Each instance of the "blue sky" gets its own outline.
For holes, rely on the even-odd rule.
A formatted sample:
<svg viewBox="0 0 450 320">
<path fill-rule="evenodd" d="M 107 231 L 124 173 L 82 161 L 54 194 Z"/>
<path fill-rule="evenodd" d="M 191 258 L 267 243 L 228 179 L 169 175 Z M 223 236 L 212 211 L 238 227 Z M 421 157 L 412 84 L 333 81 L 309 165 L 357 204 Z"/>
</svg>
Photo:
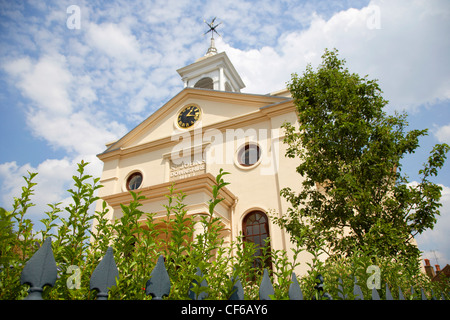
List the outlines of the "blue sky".
<svg viewBox="0 0 450 320">
<path fill-rule="evenodd" d="M 218 51 L 226 51 L 246 85 L 243 92 L 263 94 L 283 89 L 293 72 L 302 73 L 308 63 L 317 66 L 325 48 L 337 48 L 352 72 L 378 79 L 386 99 L 390 101 L 386 112 L 407 111 L 411 130 L 429 128 L 429 135 L 420 141 L 421 149 L 404 160 L 403 169 L 413 182 L 418 180 L 417 173 L 435 143 L 450 142 L 450 3 L 446 1 L 241 1 L 70 1 L 0 1 L 0 112 L 2 121 L 0 151 L 0 206 L 10 209 L 13 197 L 19 195 L 27 171 L 39 172 L 34 200 L 37 205 L 29 214 L 37 222 L 49 203 L 69 201 L 67 192 L 78 161 L 82 159 L 92 162 L 88 170 L 97 177 L 101 174 L 102 164 L 95 155 L 103 151 L 105 143 L 121 137 L 160 107 L 184 87 L 176 70 L 195 61 L 207 51 L 210 37 L 202 35 L 208 29 L 203 22 L 217 16 L 222 23 L 218 30 L 222 37 L 215 38 Z M 447 163 L 434 181 L 443 187 L 441 215 L 434 229 L 417 237 L 419 247 L 427 257 L 443 266 L 450 261 L 450 164 Z M 80 28 L 68 28 L 75 12 L 67 9 L 74 5 L 79 8 Z"/>
</svg>

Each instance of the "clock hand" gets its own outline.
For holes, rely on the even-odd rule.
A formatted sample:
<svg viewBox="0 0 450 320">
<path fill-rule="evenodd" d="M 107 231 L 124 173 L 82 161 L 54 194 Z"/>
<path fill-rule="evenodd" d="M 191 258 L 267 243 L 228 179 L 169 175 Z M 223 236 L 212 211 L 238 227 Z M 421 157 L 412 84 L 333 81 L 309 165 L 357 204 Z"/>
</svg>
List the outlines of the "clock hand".
<svg viewBox="0 0 450 320">
<path fill-rule="evenodd" d="M 185 116 L 187 117 L 191 117 L 196 115 L 192 114 L 191 114 L 193 110 L 194 109 L 190 109 L 187 115 Z"/>
</svg>

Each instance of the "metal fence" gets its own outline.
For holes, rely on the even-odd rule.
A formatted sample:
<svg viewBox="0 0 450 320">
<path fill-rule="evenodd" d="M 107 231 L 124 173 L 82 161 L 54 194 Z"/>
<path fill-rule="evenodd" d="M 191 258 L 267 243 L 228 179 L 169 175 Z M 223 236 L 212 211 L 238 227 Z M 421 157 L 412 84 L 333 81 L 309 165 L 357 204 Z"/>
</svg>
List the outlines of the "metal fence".
<svg viewBox="0 0 450 320">
<path fill-rule="evenodd" d="M 47 238 L 39 249 L 29 260 L 26 264 L 21 275 L 21 284 L 27 284 L 31 286 L 25 299 L 30 300 L 42 300 L 42 293 L 45 285 L 53 286 L 57 279 L 57 268 L 53 253 L 51 246 L 51 239 Z M 105 255 L 92 274 L 90 280 L 90 290 L 97 290 L 97 300 L 107 300 L 109 288 L 115 285 L 119 274 L 114 258 L 112 249 L 110 246 Z M 151 295 L 153 300 L 162 300 L 165 296 L 169 296 L 171 285 L 170 279 L 164 263 L 164 257 L 160 256 L 146 284 L 146 294 Z M 268 269 L 264 269 L 263 277 L 259 289 L 259 300 L 270 300 L 274 293 L 274 289 L 267 270 Z M 292 280 L 289 289 L 289 300 L 304 300 L 303 294 L 297 279 L 295 273 L 292 273 Z M 366 299 L 377 300 L 382 300 L 376 288 L 372 289 L 371 297 L 364 297 L 361 288 L 354 278 L 353 291 L 354 300 L 362 300 Z M 316 287 L 316 297 L 320 299 L 328 299 L 333 300 L 332 296 L 324 291 L 324 280 L 322 276 L 318 274 Z M 238 278 L 233 287 L 233 293 L 228 300 L 244 300 L 244 290 L 240 280 Z M 203 290 L 192 290 L 192 285 L 189 294 L 189 298 L 193 300 L 202 300 L 207 298 L 207 293 Z M 349 297 L 343 294 L 342 279 L 339 279 L 338 294 L 336 298 L 345 300 Z M 385 300 L 394 300 L 388 285 L 386 283 Z M 431 300 L 446 300 L 443 294 L 438 297 L 431 291 Z M 428 300 L 424 290 L 420 288 L 420 298 L 423 300 Z M 398 300 L 405 300 L 404 295 L 399 287 Z M 207 287 L 208 283 L 204 280 L 195 287 Z M 197 267 L 197 276 L 202 276 L 200 269 Z M 412 287 L 412 294 L 415 289 Z M 200 292 L 198 295 L 195 291 Z M 196 283 L 195 279 L 192 283 Z"/>
</svg>

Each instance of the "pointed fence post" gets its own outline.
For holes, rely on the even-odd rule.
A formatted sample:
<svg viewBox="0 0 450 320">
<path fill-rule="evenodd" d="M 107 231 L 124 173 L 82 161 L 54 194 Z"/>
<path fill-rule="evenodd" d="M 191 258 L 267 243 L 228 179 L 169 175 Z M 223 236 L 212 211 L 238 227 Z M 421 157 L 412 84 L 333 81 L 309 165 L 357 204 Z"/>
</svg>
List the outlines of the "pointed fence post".
<svg viewBox="0 0 450 320">
<path fill-rule="evenodd" d="M 343 300 L 346 300 L 347 299 L 347 295 L 344 295 L 343 282 L 342 278 L 340 276 L 339 278 L 338 293 L 338 297 Z"/>
<path fill-rule="evenodd" d="M 244 292 L 242 284 L 238 276 L 236 279 L 237 279 L 233 286 L 233 292 L 229 298 L 229 300 L 244 300 Z M 230 280 L 234 282 L 234 278 L 233 278 Z"/>
<path fill-rule="evenodd" d="M 372 290 L 372 300 L 380 300 L 380 297 L 378 292 L 376 288 L 374 287 Z"/>
<path fill-rule="evenodd" d="M 428 300 L 422 287 L 421 290 L 421 300 Z"/>
<path fill-rule="evenodd" d="M 22 284 L 29 284 L 30 286 L 29 293 L 25 300 L 42 300 L 42 294 L 44 286 L 49 285 L 53 287 L 57 278 L 57 269 L 56 264 L 51 246 L 51 238 L 47 238 L 43 244 L 27 262 L 23 270 L 22 270 L 20 282 Z"/>
<path fill-rule="evenodd" d="M 398 287 L 399 289 L 399 296 L 398 300 L 405 300 L 404 296 L 400 287 Z"/>
<path fill-rule="evenodd" d="M 292 282 L 289 287 L 289 299 L 292 300 L 303 300 L 303 295 L 299 284 L 296 276 L 294 272 L 292 274 Z"/>
<path fill-rule="evenodd" d="M 388 285 L 386 282 L 386 300 L 394 300 Z"/>
<path fill-rule="evenodd" d="M 263 277 L 260 285 L 259 294 L 259 299 L 262 300 L 271 300 L 270 296 L 268 295 L 274 295 L 274 290 L 267 269 L 264 269 Z"/>
<path fill-rule="evenodd" d="M 353 292 L 354 296 L 354 300 L 364 300 L 364 297 L 362 291 L 360 287 L 357 283 L 357 280 L 355 276 L 354 278 L 354 288 Z"/>
<path fill-rule="evenodd" d="M 415 291 L 413 286 L 411 284 L 411 299 L 409 300 L 415 300 Z"/>
<path fill-rule="evenodd" d="M 332 300 L 332 298 L 330 294 L 324 292 L 324 279 L 322 275 L 320 274 L 316 276 L 316 280 L 318 280 L 318 282 L 315 286 L 314 288 L 318 291 L 318 299 L 320 299 L 324 298 L 327 300 Z"/>
<path fill-rule="evenodd" d="M 108 247 L 106 254 L 97 266 L 91 276 L 90 283 L 90 290 L 97 290 L 97 300 L 107 300 L 109 288 L 117 284 L 116 280 L 119 276 L 118 270 L 114 258 L 113 251 L 112 247 Z"/>
<path fill-rule="evenodd" d="M 169 276 L 166 268 L 164 262 L 164 258 L 161 254 L 158 259 L 157 263 L 151 274 L 149 279 L 146 284 L 146 294 L 151 295 L 153 300 L 162 300 L 163 296 L 168 296 L 170 293 L 171 284 Z"/>
<path fill-rule="evenodd" d="M 208 285 L 206 279 L 203 279 L 203 274 L 200 269 L 201 268 L 197 267 L 196 278 L 200 279 L 202 278 L 200 285 L 197 280 L 198 279 L 194 279 L 192 282 L 191 287 L 189 291 L 189 298 L 193 300 L 201 300 L 205 299 L 208 295 L 208 293 L 201 289 L 203 288 L 207 288 Z M 198 292 L 195 292 L 191 289 L 195 287 L 194 286 L 198 288 L 194 289 Z"/>
<path fill-rule="evenodd" d="M 435 296 L 434 291 L 435 290 L 431 289 L 431 300 L 437 300 L 437 298 Z"/>
</svg>

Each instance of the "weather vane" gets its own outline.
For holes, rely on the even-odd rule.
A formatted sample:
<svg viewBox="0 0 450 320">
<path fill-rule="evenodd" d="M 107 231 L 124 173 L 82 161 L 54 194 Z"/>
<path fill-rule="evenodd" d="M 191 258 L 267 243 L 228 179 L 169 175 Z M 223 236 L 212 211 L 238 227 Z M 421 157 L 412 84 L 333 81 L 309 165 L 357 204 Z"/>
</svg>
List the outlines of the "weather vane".
<svg viewBox="0 0 450 320">
<path fill-rule="evenodd" d="M 205 19 L 204 22 L 208 25 L 209 29 L 208 31 L 203 34 L 205 35 L 210 32 L 211 32 L 211 43 L 209 48 L 206 54 L 207 56 L 212 55 L 217 53 L 217 49 L 215 48 L 214 33 L 215 33 L 221 37 L 221 36 L 216 30 L 216 28 L 222 23 L 215 24 L 216 17 L 214 17 L 211 22 L 212 23 L 207 23 Z"/>
<path fill-rule="evenodd" d="M 214 25 L 216 18 L 217 17 L 214 17 L 211 22 L 212 23 L 207 23 L 205 19 L 204 22 L 208 25 L 209 29 L 208 31 L 203 34 L 205 35 L 210 32 L 211 32 L 211 37 L 214 38 L 214 32 L 220 36 L 221 36 L 216 30 L 216 28 L 223 22 L 217 23 L 219 24 Z"/>
</svg>

